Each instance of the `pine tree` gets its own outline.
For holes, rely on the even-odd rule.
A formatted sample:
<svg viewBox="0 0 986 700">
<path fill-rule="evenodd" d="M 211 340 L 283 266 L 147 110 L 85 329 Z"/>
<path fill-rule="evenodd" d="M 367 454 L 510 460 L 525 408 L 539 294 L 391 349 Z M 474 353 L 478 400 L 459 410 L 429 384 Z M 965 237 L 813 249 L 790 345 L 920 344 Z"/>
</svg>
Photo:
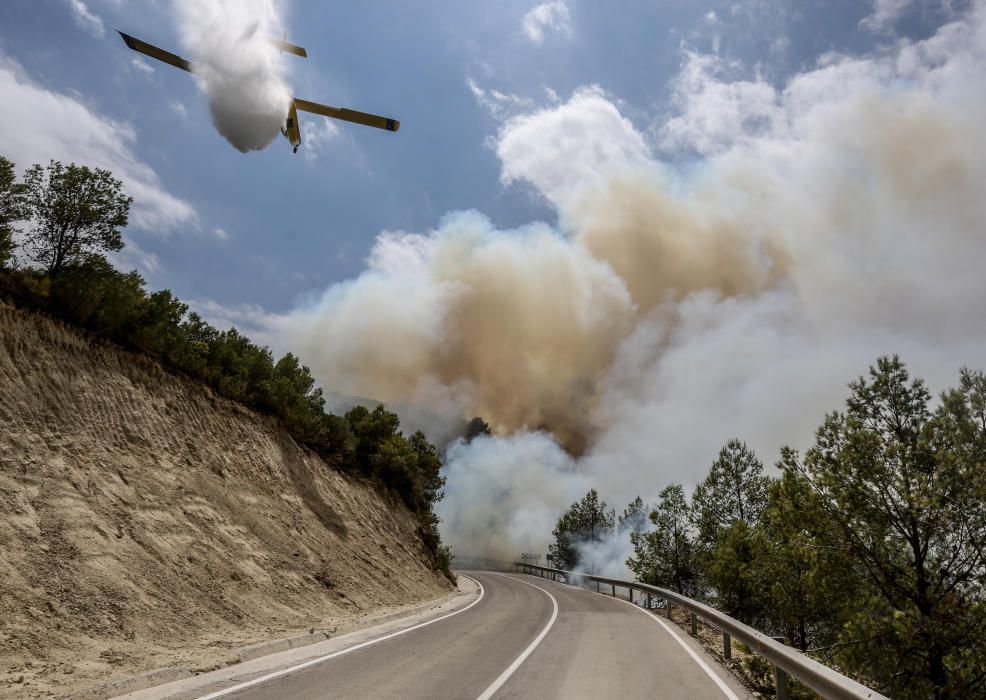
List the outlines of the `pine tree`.
<svg viewBox="0 0 986 700">
<path fill-rule="evenodd" d="M 657 508 L 649 515 L 654 527 L 650 532 L 634 532 L 631 537 L 636 557 L 627 560 L 627 565 L 639 581 L 675 590 L 688 596 L 694 593 L 696 581 L 695 545 L 690 530 L 690 511 L 682 485 L 672 484 L 661 491 Z"/>
<path fill-rule="evenodd" d="M 609 508 L 605 502 L 600 499 L 596 489 L 591 489 L 580 501 L 573 503 L 567 512 L 560 517 L 553 532 L 555 542 L 549 547 L 556 568 L 576 569 L 580 561 L 578 547 L 589 543 L 600 542 L 612 533 L 615 525 L 615 510 Z"/>
<path fill-rule="evenodd" d="M 860 610 L 846 625 L 846 638 L 855 642 L 844 651 L 845 662 L 878 682 L 886 693 L 899 698 L 951 698 L 982 697 L 986 692 L 986 421 L 986 374 L 962 370 L 960 387 L 943 394 L 939 408 L 932 412 L 930 395 L 921 380 L 912 380 L 899 357 L 880 358 L 868 377 L 853 382 L 846 412 L 830 414 L 816 434 L 816 442 L 801 462 L 791 455 L 790 466 L 811 483 L 821 515 L 835 526 L 818 533 L 851 558 L 865 585 L 847 594 L 861 600 Z"/>
</svg>

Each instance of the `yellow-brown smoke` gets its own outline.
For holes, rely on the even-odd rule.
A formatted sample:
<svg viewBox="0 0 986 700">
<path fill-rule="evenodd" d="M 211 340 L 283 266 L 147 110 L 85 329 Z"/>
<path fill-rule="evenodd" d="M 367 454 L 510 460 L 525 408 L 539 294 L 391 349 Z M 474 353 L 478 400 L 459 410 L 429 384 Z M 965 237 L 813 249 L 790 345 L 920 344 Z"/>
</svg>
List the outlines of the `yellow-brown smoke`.
<svg viewBox="0 0 986 700">
<path fill-rule="evenodd" d="M 787 264 L 783 251 L 771 241 L 751 240 L 737 224 L 703 214 L 698 202 L 676 200 L 663 192 L 661 178 L 651 171 L 624 172 L 585 192 L 568 218 L 580 225 L 569 239 L 542 225 L 514 232 L 496 232 L 486 219 L 471 212 L 454 216 L 428 238 L 386 237 L 379 242 L 371 270 L 298 324 L 292 341 L 328 387 L 389 402 L 436 404 L 440 413 L 448 403 L 461 416 L 483 415 L 500 435 L 525 428 L 549 430 L 574 453 L 581 453 L 593 435 L 592 421 L 602 384 L 618 349 L 640 317 L 700 289 L 725 297 L 758 294 L 783 277 Z M 395 263 L 380 260 L 396 249 L 408 256 Z M 417 292 L 401 292 L 410 283 Z"/>
</svg>

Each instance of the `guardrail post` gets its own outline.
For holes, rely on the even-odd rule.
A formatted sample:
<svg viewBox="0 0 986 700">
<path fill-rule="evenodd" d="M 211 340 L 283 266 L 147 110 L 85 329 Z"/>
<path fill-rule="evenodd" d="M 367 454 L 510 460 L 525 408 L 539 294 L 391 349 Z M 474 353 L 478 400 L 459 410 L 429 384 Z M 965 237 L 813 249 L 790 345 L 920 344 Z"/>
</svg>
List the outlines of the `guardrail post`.
<svg viewBox="0 0 986 700">
<path fill-rule="evenodd" d="M 612 584 L 612 596 L 615 597 L 616 597 L 616 585 L 614 584 Z"/>
<path fill-rule="evenodd" d="M 775 674 L 775 678 L 776 700 L 789 700 L 788 681 L 788 674 L 779 667 L 775 666 L 774 668 Z"/>
<path fill-rule="evenodd" d="M 598 580 L 594 582 L 596 583 L 595 584 L 596 592 L 599 593 L 600 591 L 600 584 Z"/>
<path fill-rule="evenodd" d="M 775 692 L 776 700 L 789 700 L 788 675 L 783 669 L 775 665 L 774 667 L 775 679 Z M 784 642 L 784 636 L 772 636 L 773 640 L 782 643 Z"/>
<path fill-rule="evenodd" d="M 723 632 L 723 655 L 726 660 L 731 660 L 731 639 L 728 633 Z"/>
<path fill-rule="evenodd" d="M 647 593 L 646 605 L 648 610 L 652 608 L 651 601 L 651 594 Z"/>
<path fill-rule="evenodd" d="M 690 616 L 691 636 L 697 636 L 697 615 L 691 612 Z"/>
<path fill-rule="evenodd" d="M 666 602 L 666 617 L 670 620 L 672 617 L 672 602 L 669 598 Z"/>
</svg>

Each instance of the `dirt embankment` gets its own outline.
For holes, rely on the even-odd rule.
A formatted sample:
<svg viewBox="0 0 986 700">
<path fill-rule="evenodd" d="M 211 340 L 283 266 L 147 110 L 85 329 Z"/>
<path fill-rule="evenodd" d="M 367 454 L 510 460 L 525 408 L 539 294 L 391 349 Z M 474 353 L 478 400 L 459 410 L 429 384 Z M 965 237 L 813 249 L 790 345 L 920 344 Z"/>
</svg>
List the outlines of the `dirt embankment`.
<svg viewBox="0 0 986 700">
<path fill-rule="evenodd" d="M 178 664 L 207 668 L 229 661 L 233 648 L 314 628 L 327 631 L 382 610 L 437 598 L 452 589 L 444 577 L 430 570 L 411 515 L 367 484 L 340 475 L 295 442 L 271 420 L 221 398 L 203 386 L 168 373 L 152 361 L 96 342 L 50 319 L 0 304 L 0 696 L 28 697 L 69 692 L 149 669 Z"/>
</svg>

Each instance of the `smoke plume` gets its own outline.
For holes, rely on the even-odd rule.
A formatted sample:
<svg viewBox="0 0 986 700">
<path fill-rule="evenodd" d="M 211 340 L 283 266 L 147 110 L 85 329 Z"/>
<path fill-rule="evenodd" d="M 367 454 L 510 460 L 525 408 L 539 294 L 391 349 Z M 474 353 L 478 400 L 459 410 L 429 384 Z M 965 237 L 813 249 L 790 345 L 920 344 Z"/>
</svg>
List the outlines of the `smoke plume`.
<svg viewBox="0 0 986 700">
<path fill-rule="evenodd" d="M 739 435 L 769 464 L 782 444 L 804 445 L 824 416 L 843 402 L 847 384 L 881 354 L 897 352 L 934 387 L 945 388 L 964 364 L 981 367 L 986 343 L 985 198 L 986 124 L 986 13 L 978 2 L 969 13 L 922 42 L 900 41 L 893 50 L 861 57 L 831 56 L 781 86 L 723 79 L 717 57 L 687 54 L 673 91 L 677 113 L 639 132 L 601 88 L 583 87 L 565 103 L 508 120 L 495 139 L 504 181 L 530 185 L 556 207 L 559 222 L 501 231 L 477 211 L 450 214 L 432 232 L 381 234 L 360 277 L 328 289 L 318 302 L 296 310 L 283 321 L 286 337 L 327 387 L 385 401 L 420 405 L 453 421 L 481 414 L 498 436 L 455 445 L 448 452 L 448 483 L 441 511 L 445 539 L 462 555 L 511 559 L 521 551 L 544 551 L 554 519 L 592 485 L 618 510 L 638 494 L 651 501 L 668 482 L 697 483 L 726 439 Z"/>
<path fill-rule="evenodd" d="M 180 37 L 208 99 L 214 125 L 221 135 L 241 152 L 261 150 L 272 142 L 285 122 L 291 104 L 291 93 L 284 79 L 282 57 L 270 40 L 281 34 L 280 5 L 276 0 L 175 0 Z"/>
</svg>

